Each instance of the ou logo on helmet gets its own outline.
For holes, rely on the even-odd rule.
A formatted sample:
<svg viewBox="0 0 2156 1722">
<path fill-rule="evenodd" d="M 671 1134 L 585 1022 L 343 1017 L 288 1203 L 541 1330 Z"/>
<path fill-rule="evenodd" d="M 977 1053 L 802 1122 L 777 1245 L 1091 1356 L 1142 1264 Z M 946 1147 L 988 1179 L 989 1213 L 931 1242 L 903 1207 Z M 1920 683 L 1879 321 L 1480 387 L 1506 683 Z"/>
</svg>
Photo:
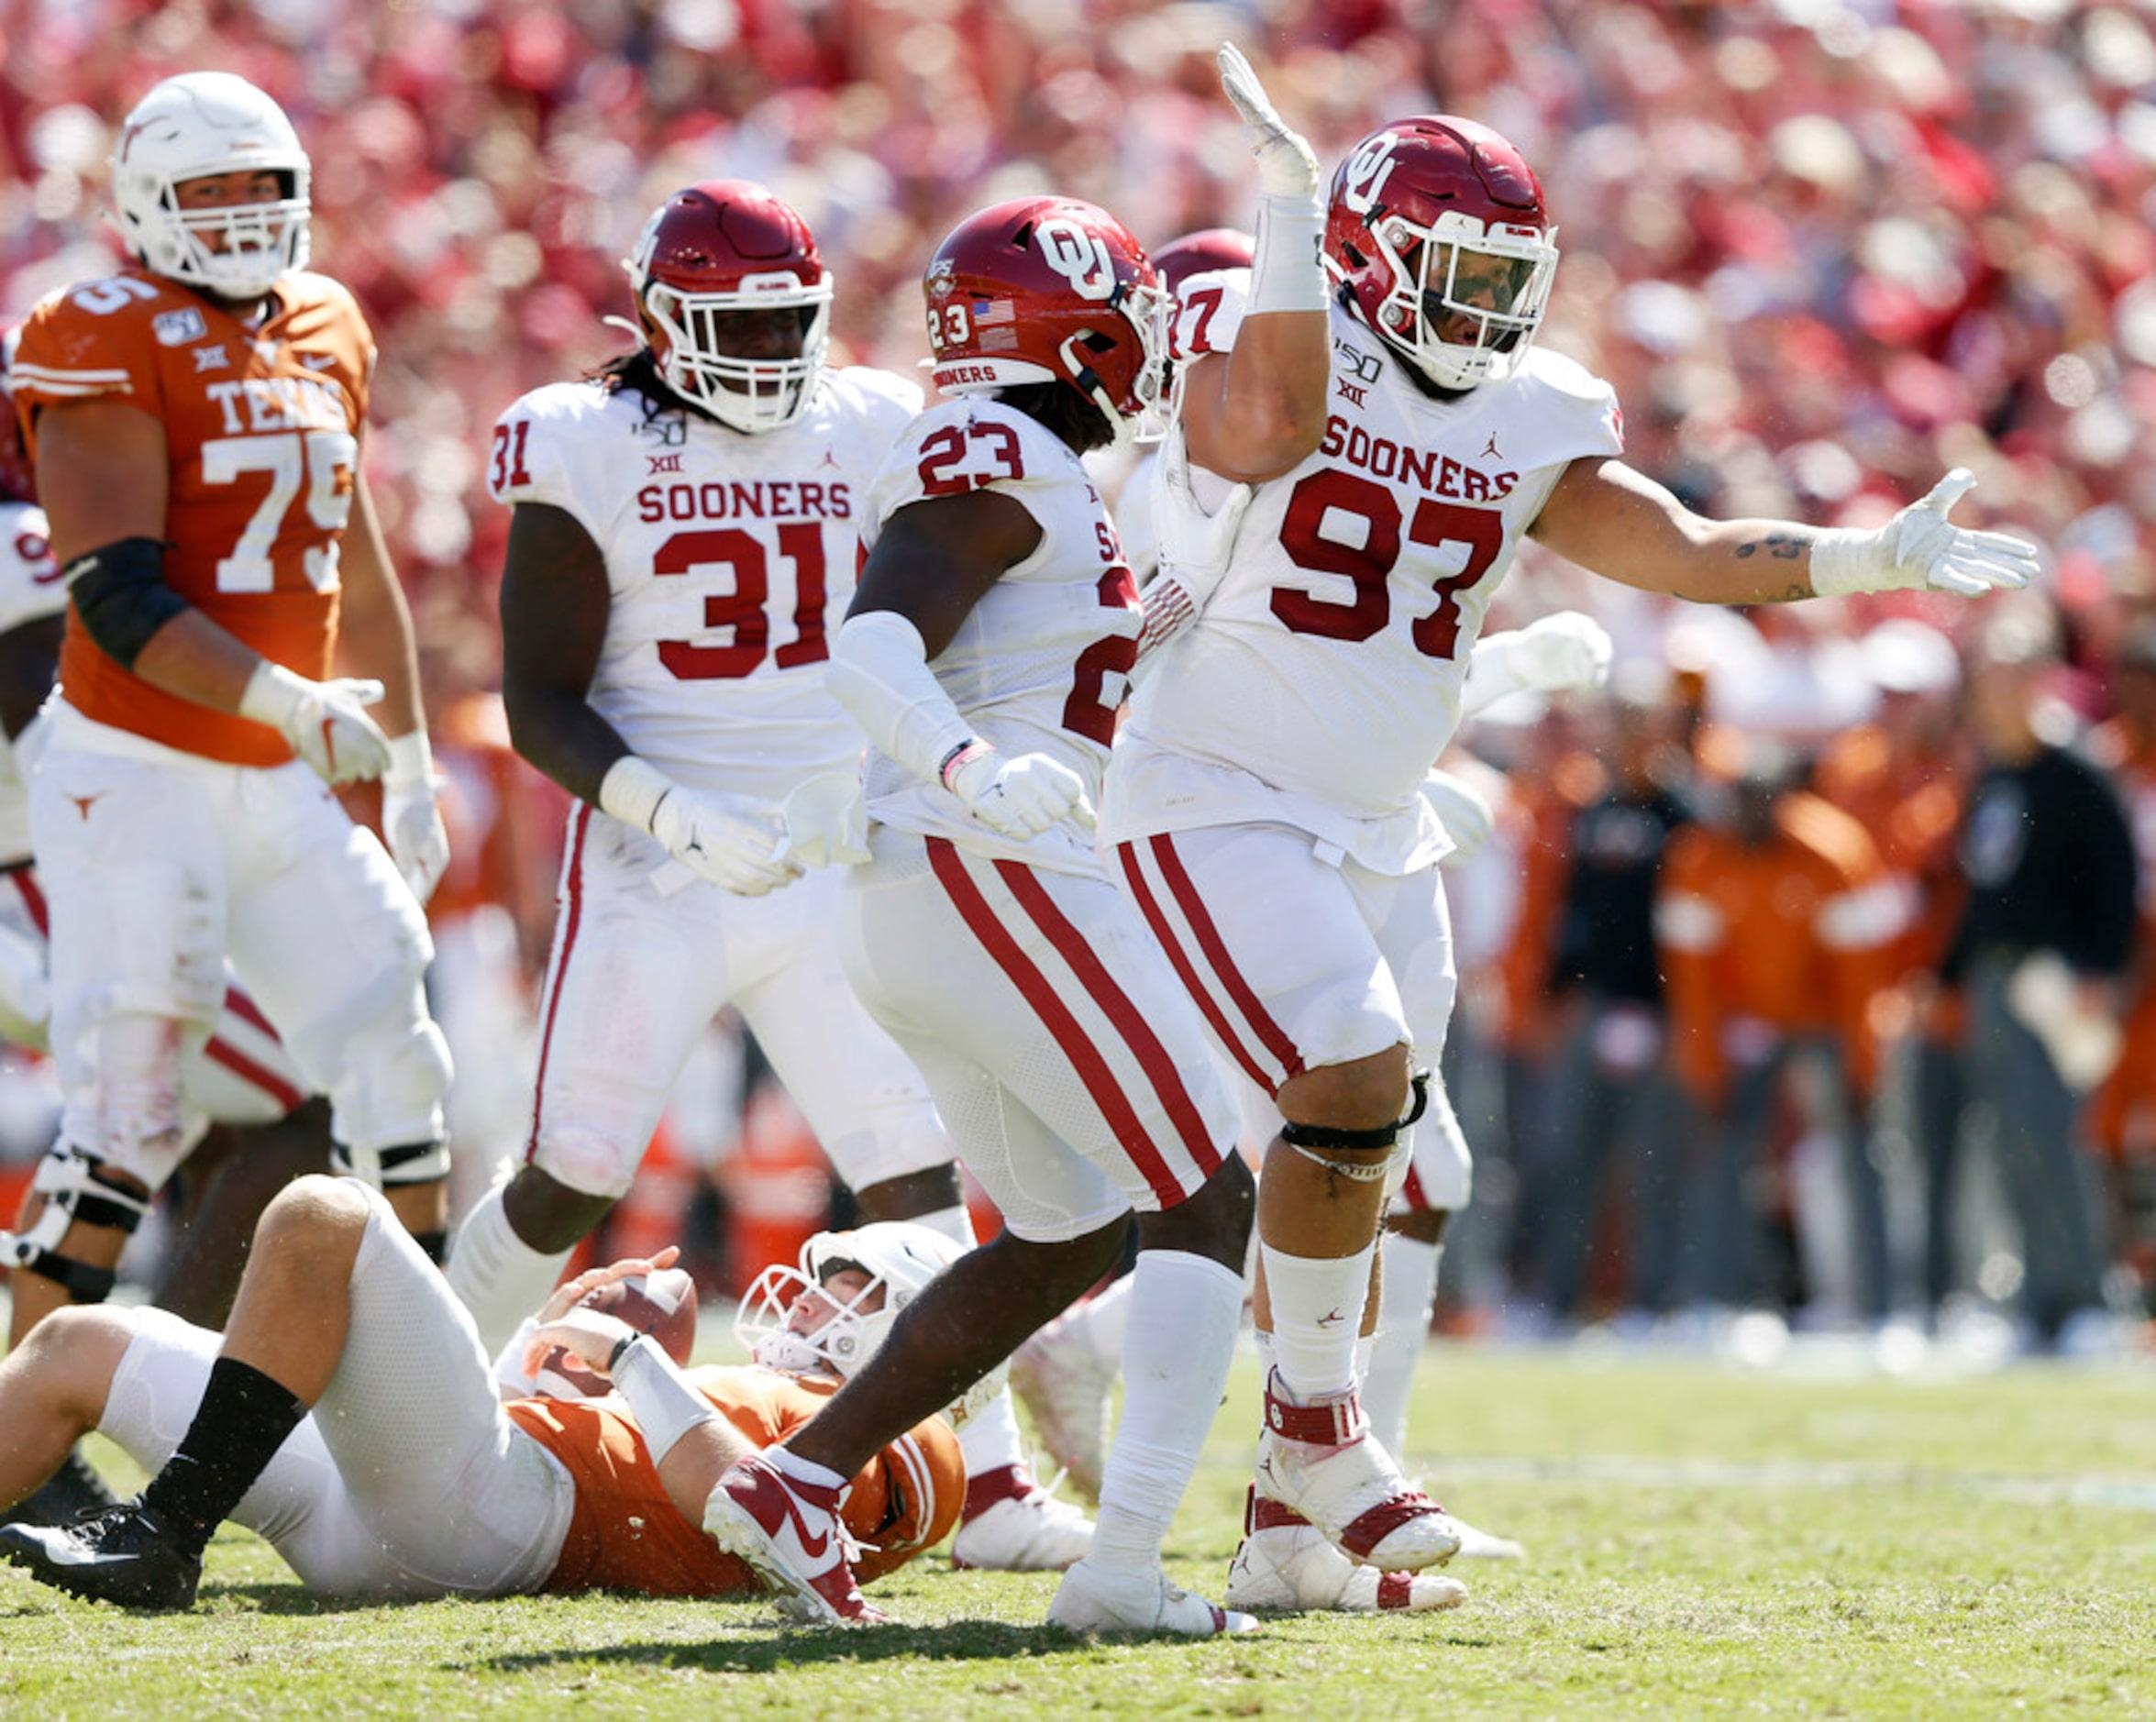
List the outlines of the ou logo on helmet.
<svg viewBox="0 0 2156 1722">
<path fill-rule="evenodd" d="M 1399 140 L 1390 132 L 1382 132 L 1366 138 L 1349 160 L 1343 171 L 1341 201 L 1354 214 L 1364 216 L 1377 204 L 1384 185 L 1396 164 L 1393 158 Z"/>
<path fill-rule="evenodd" d="M 1036 225 L 1034 240 L 1038 253 L 1050 268 L 1068 281 L 1080 298 L 1108 301 L 1117 286 L 1113 259 L 1105 240 L 1072 217 L 1052 215 Z"/>
</svg>

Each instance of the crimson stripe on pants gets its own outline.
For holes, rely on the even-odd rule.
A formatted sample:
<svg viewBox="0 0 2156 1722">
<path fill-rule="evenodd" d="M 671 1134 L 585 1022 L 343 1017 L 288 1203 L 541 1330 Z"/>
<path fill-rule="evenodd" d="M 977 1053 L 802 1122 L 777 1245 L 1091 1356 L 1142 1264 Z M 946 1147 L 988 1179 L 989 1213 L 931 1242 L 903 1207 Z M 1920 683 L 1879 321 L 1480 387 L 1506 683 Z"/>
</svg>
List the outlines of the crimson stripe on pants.
<svg viewBox="0 0 2156 1722">
<path fill-rule="evenodd" d="M 1047 934 L 1053 945 L 1139 1061 L 1196 1165 L 1209 1177 L 1221 1163 L 1221 1155 L 1173 1060 L 1133 1002 L 1029 867 L 1012 861 L 998 861 L 996 869 L 1037 926 Z"/>
<path fill-rule="evenodd" d="M 1205 988 L 1139 866 L 1133 844 L 1119 844 L 1117 853 L 1125 878 L 1141 911 L 1189 994 L 1211 1028 L 1218 1041 L 1255 1083 L 1270 1094 L 1276 1086 L 1233 1029 L 1212 994 Z"/>
<path fill-rule="evenodd" d="M 1175 849 L 1170 833 L 1160 833 L 1145 841 L 1160 871 L 1214 976 L 1241 1014 L 1247 1027 L 1284 1069 L 1283 1081 L 1302 1073 L 1305 1066 L 1291 1038 L 1275 1021 L 1239 970 Z M 1269 1092 L 1277 1092 L 1277 1085 L 1260 1080 Z"/>
<path fill-rule="evenodd" d="M 582 866 L 584 843 L 593 809 L 589 802 L 578 802 L 569 840 L 569 855 L 565 886 L 562 933 L 547 977 L 546 1011 L 535 1083 L 533 1124 L 525 1152 L 527 1165 L 536 1154 L 546 1076 L 563 978 L 580 929 L 583 894 Z"/>
<path fill-rule="evenodd" d="M 1182 1191 L 1139 1125 L 1135 1113 L 1100 1051 L 1094 1046 L 1045 976 L 1028 959 L 1008 930 L 1001 925 L 950 841 L 929 835 L 925 840 L 933 870 L 971 933 L 1016 987 L 1056 1041 L 1114 1134 L 1166 1208 L 1182 1200 Z"/>
<path fill-rule="evenodd" d="M 222 1039 L 213 1038 L 205 1046 L 205 1056 L 223 1065 L 239 1078 L 260 1089 L 280 1104 L 287 1114 L 297 1109 L 307 1097 Z"/>
</svg>

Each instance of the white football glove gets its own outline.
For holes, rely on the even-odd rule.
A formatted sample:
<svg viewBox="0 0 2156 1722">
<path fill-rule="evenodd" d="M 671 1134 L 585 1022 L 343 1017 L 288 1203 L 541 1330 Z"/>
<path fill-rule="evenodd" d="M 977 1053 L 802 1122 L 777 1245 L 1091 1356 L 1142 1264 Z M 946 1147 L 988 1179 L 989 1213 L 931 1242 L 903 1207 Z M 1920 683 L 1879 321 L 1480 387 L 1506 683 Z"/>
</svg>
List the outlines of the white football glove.
<svg viewBox="0 0 2156 1722">
<path fill-rule="evenodd" d="M 863 865 L 871 858 L 867 844 L 867 815 L 860 779 L 855 771 L 835 771 L 818 774 L 804 780 L 788 796 L 780 811 L 787 837 L 780 855 L 804 867 Z"/>
<path fill-rule="evenodd" d="M 1096 820 L 1081 778 L 1067 767 L 1042 753 L 1007 757 L 984 743 L 976 743 L 946 767 L 944 775 L 946 787 L 966 803 L 972 815 L 1002 835 L 1019 840 L 1037 835 L 1067 817 L 1089 831 Z"/>
<path fill-rule="evenodd" d="M 611 765 L 600 786 L 599 805 L 609 815 L 649 833 L 664 845 L 684 871 L 741 896 L 760 896 L 802 876 L 802 867 L 780 853 L 785 829 L 776 806 L 745 797 L 690 789 L 634 754 L 625 754 Z"/>
<path fill-rule="evenodd" d="M 1318 161 L 1307 140 L 1284 124 L 1246 57 L 1232 44 L 1222 44 L 1217 56 L 1223 92 L 1243 119 L 1255 161 L 1260 190 L 1265 195 L 1302 199 L 1315 196 L 1321 180 Z"/>
<path fill-rule="evenodd" d="M 1608 679 L 1613 653 L 1612 640 L 1601 624 L 1583 613 L 1563 610 L 1538 619 L 1525 627 L 1483 636 L 1473 648 L 1463 698 L 1464 711 L 1470 715 L 1513 693 L 1527 691 L 1545 693 L 1599 686 Z"/>
<path fill-rule="evenodd" d="M 389 741 L 390 763 L 382 777 L 382 828 L 393 862 L 415 899 L 423 905 L 429 900 L 449 860 L 448 840 L 437 799 L 431 752 L 426 732 L 416 730 Z"/>
<path fill-rule="evenodd" d="M 1950 470 L 1922 500 L 1902 510 L 1877 530 L 1841 528 L 1822 532 L 1813 541 L 1810 557 L 1811 586 L 1817 596 L 1835 596 L 1895 590 L 1930 590 L 1975 597 L 1996 588 L 2022 589 L 2041 570 L 2038 546 L 2005 534 L 1957 528 L 1947 518 L 1951 507 L 1975 486 L 1975 475 L 1964 467 Z"/>
<path fill-rule="evenodd" d="M 1421 784 L 1421 793 L 1454 846 L 1443 863 L 1448 866 L 1472 858 L 1487 842 L 1495 826 L 1495 812 L 1487 800 L 1462 778 L 1434 767 Z"/>
<path fill-rule="evenodd" d="M 265 658 L 259 664 L 243 691 L 238 714 L 280 731 L 304 761 L 328 783 L 335 785 L 380 777 L 390 765 L 389 741 L 364 708 L 382 700 L 383 684 L 374 679 L 337 679 L 317 683 Z"/>
<path fill-rule="evenodd" d="M 757 898 L 802 877 L 802 866 L 780 854 L 786 828 L 775 809 L 746 797 L 693 790 L 678 785 L 657 805 L 649 830 L 684 867 L 735 895 Z"/>
</svg>

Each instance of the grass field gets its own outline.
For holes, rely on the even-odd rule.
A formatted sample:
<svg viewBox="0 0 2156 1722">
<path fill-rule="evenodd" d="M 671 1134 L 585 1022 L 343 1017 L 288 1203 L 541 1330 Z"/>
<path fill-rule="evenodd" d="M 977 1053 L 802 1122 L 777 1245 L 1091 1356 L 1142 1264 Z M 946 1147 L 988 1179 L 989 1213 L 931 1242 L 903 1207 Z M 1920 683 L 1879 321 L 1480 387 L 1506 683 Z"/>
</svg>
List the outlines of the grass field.
<svg viewBox="0 0 2156 1722">
<path fill-rule="evenodd" d="M 142 1617 L 61 1597 L 0 1567 L 0 1716 L 46 1718 L 402 1716 L 1008 1716 L 1539 1717 L 2156 1716 L 2156 1369 L 2028 1364 L 1981 1378 L 1915 1380 L 1789 1368 L 1758 1374 L 1665 1358 L 1444 1346 L 1421 1372 L 1409 1460 L 1443 1500 L 1476 1523 L 1528 1542 L 1525 1564 L 1455 1563 L 1472 1595 L 1460 1611 L 1410 1617 L 1304 1617 L 1233 1641 L 1087 1641 L 1040 1626 L 1053 1579 L 954 1573 L 934 1557 L 887 1580 L 874 1594 L 901 1624 L 846 1633 L 785 1630 L 767 1607 L 584 1597 L 346 1608 L 310 1602 L 265 1545 L 229 1529 L 214 1546 L 198 1610 L 183 1617 Z M 1246 1358 L 1170 1546 L 1176 1577 L 1217 1597 L 1237 1533 L 1257 1383 Z"/>
</svg>

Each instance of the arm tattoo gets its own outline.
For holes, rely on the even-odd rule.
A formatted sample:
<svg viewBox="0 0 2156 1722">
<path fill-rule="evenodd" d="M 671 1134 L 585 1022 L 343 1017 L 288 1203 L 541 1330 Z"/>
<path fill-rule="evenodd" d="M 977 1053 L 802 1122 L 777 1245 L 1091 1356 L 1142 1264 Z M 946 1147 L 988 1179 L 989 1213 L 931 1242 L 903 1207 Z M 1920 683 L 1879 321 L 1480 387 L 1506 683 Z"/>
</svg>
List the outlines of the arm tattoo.
<svg viewBox="0 0 2156 1722">
<path fill-rule="evenodd" d="M 1747 559 L 1763 549 L 1773 558 L 1786 560 L 1794 558 L 1808 550 L 1810 541 L 1810 534 L 1800 535 L 1787 532 L 1771 532 L 1760 540 L 1741 544 L 1735 547 L 1734 554 L 1740 559 Z"/>
</svg>

